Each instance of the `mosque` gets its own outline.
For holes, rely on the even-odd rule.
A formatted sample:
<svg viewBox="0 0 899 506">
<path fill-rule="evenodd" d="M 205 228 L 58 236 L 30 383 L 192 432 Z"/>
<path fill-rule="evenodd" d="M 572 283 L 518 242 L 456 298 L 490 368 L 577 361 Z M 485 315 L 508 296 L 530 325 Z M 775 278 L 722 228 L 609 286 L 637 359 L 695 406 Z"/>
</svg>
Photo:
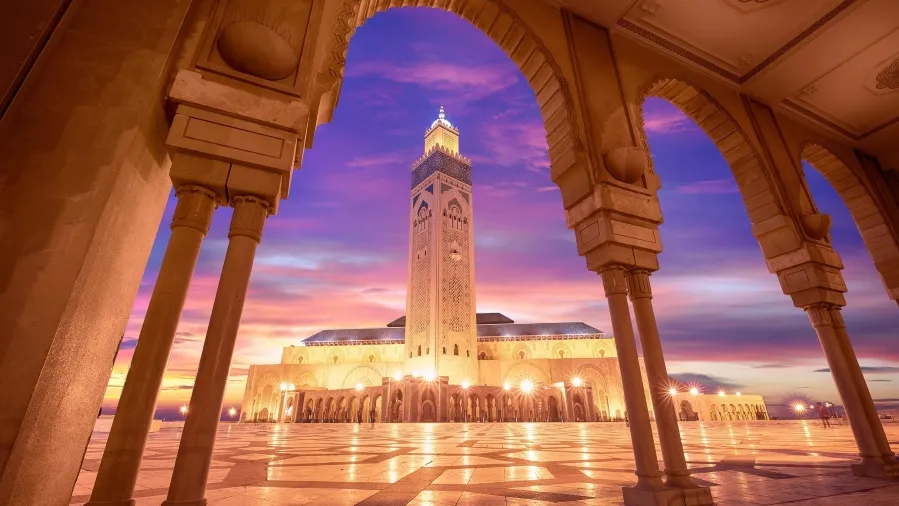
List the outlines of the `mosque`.
<svg viewBox="0 0 899 506">
<path fill-rule="evenodd" d="M 280 364 L 250 366 L 241 412 L 241 422 L 350 422 L 362 420 L 379 422 L 494 421 L 593 421 L 622 419 L 626 416 L 623 389 L 613 337 L 583 322 L 517 323 L 501 313 L 476 313 L 471 161 L 459 153 L 459 130 L 447 120 L 443 106 L 425 134 L 424 155 L 412 165 L 409 231 L 409 257 L 406 314 L 381 328 L 324 330 L 303 340 L 298 346 L 284 347 Z M 688 390 L 670 392 L 679 397 L 674 404 L 682 420 L 707 420 L 766 419 L 768 414 L 762 396 L 719 393 L 715 396 Z M 643 385 L 649 385 L 641 358 Z M 644 391 L 649 405 L 649 390 Z"/>
</svg>

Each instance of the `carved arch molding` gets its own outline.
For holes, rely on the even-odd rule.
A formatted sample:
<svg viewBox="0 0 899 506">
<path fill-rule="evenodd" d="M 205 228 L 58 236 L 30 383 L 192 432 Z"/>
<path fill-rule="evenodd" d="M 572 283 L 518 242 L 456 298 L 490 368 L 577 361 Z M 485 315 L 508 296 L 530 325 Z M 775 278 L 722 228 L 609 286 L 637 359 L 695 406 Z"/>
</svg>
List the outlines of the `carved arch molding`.
<svg viewBox="0 0 899 506">
<path fill-rule="evenodd" d="M 337 18 L 333 23 L 334 29 L 330 38 L 325 69 L 326 78 L 317 89 L 332 89 L 342 79 L 349 41 L 357 27 L 376 14 L 395 7 L 432 7 L 452 12 L 481 30 L 504 50 L 516 64 L 534 91 L 544 122 L 550 160 L 553 174 L 562 174 L 585 156 L 582 143 L 578 135 L 575 111 L 569 87 L 557 63 L 538 35 L 521 19 L 515 11 L 499 0 L 342 0 L 336 14 Z"/>
</svg>

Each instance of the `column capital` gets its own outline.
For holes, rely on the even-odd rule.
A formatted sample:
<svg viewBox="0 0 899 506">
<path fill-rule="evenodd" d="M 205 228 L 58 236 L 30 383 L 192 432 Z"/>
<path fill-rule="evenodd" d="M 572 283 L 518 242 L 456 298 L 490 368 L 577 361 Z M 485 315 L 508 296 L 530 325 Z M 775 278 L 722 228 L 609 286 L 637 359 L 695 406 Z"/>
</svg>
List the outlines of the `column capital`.
<svg viewBox="0 0 899 506">
<path fill-rule="evenodd" d="M 209 229 L 213 213 L 217 205 L 217 195 L 213 190 L 197 185 L 181 185 L 176 188 L 175 194 L 178 200 L 173 216 L 170 228 L 183 227 L 192 228 L 206 235 Z"/>
<path fill-rule="evenodd" d="M 841 307 L 837 306 L 831 306 L 829 309 L 830 315 L 834 328 L 841 329 L 845 329 L 845 323 L 842 316 Z"/>
<path fill-rule="evenodd" d="M 606 297 L 613 295 L 620 294 L 627 295 L 626 268 L 623 266 L 614 264 L 601 267 L 599 271 L 604 287 Z"/>
<path fill-rule="evenodd" d="M 626 279 L 629 296 L 632 301 L 636 299 L 646 298 L 651 299 L 652 297 L 650 278 L 651 272 L 644 269 L 634 269 L 627 272 Z"/>
<path fill-rule="evenodd" d="M 814 328 L 834 326 L 834 322 L 831 310 L 834 306 L 824 303 L 814 303 L 804 307 L 804 309 L 808 314 L 811 323 Z"/>
<path fill-rule="evenodd" d="M 266 217 L 270 214 L 271 208 L 270 204 L 266 201 L 257 197 L 249 196 L 238 196 L 231 199 L 231 204 L 234 210 L 229 232 L 229 239 L 238 236 L 249 237 L 258 243 L 261 239 L 264 224 Z"/>
</svg>

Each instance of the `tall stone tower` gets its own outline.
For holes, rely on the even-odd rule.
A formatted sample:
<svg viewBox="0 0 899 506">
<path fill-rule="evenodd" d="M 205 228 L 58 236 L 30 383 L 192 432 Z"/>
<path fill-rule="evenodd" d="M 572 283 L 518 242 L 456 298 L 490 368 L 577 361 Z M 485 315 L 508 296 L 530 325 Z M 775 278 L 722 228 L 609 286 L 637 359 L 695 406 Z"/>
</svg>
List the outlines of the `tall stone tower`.
<svg viewBox="0 0 899 506">
<path fill-rule="evenodd" d="M 425 133 L 425 154 L 412 166 L 409 266 L 405 335 L 406 371 L 425 374 L 433 372 L 441 376 L 449 376 L 450 383 L 473 382 L 478 380 L 476 321 L 474 282 L 474 248 L 473 231 L 471 161 L 459 154 L 459 132 L 447 119 L 442 105 L 438 117 Z"/>
</svg>

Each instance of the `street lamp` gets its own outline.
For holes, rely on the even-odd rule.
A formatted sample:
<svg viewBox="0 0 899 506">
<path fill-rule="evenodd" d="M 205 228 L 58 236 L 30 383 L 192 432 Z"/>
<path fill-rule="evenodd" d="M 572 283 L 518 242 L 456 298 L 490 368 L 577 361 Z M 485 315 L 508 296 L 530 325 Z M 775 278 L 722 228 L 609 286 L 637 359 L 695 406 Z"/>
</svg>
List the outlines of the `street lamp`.
<svg viewBox="0 0 899 506">
<path fill-rule="evenodd" d="M 179 412 L 181 413 L 183 419 L 185 418 L 188 411 L 188 407 L 187 405 L 183 405 L 179 408 Z"/>
<path fill-rule="evenodd" d="M 699 392 L 698 388 L 694 387 L 691 387 L 689 391 L 690 395 L 695 397 L 696 396 L 700 393 Z"/>
<path fill-rule="evenodd" d="M 718 396 L 723 398 L 724 396 L 725 398 L 726 392 L 723 390 L 719 390 L 718 392 Z"/>
<path fill-rule="evenodd" d="M 229 416 L 233 419 L 237 412 L 235 408 L 231 407 L 228 411 Z"/>
<path fill-rule="evenodd" d="M 676 397 L 678 393 L 678 391 L 676 388 L 672 387 L 668 390 L 669 395 L 672 397 Z"/>
<path fill-rule="evenodd" d="M 362 383 L 357 383 L 355 386 L 356 391 L 360 391 L 364 388 L 363 387 Z"/>
</svg>

